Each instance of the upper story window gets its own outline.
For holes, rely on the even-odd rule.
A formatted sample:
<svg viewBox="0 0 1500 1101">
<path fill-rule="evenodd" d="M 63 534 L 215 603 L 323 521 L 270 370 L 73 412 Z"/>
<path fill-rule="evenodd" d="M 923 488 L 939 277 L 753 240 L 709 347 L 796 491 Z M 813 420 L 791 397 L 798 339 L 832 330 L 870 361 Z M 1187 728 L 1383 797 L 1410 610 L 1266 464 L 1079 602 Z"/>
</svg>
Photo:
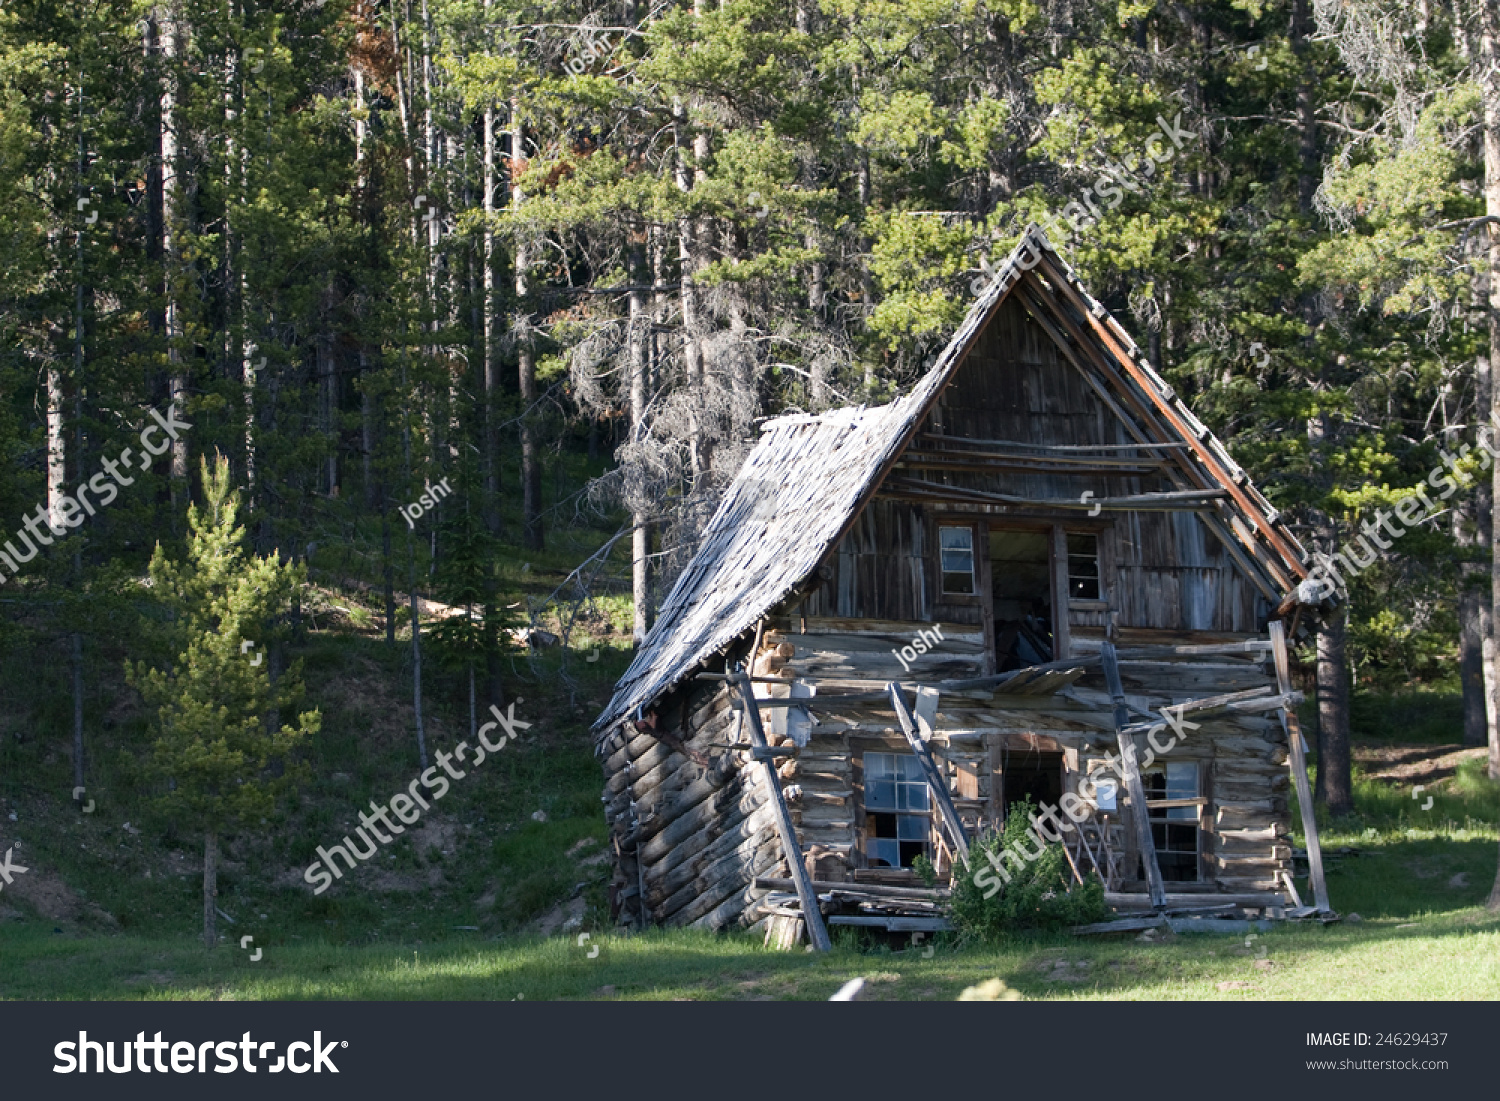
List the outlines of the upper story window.
<svg viewBox="0 0 1500 1101">
<path fill-rule="evenodd" d="M 973 530 L 970 526 L 939 526 L 939 545 L 941 560 L 941 587 L 944 594 L 975 594 Z"/>
<path fill-rule="evenodd" d="M 1066 537 L 1067 548 L 1068 596 L 1074 600 L 1102 600 L 1100 581 L 1098 538 L 1095 534 L 1068 533 Z"/>
</svg>

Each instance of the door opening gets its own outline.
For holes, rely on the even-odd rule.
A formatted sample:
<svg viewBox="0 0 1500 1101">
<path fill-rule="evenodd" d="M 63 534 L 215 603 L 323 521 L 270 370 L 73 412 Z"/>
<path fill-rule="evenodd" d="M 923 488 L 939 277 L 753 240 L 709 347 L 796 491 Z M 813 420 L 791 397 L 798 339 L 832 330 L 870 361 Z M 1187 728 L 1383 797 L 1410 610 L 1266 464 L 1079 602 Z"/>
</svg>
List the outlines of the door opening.
<svg viewBox="0 0 1500 1101">
<path fill-rule="evenodd" d="M 1063 753 L 1025 750 L 1006 752 L 1001 771 L 1002 787 L 1002 815 L 1008 815 L 1011 806 L 1029 799 L 1034 809 L 1040 809 L 1043 805 L 1057 806 L 1063 797 Z"/>
<path fill-rule="evenodd" d="M 1052 661 L 1053 655 L 1050 540 L 1044 532 L 991 529 L 989 540 L 996 673 Z"/>
</svg>

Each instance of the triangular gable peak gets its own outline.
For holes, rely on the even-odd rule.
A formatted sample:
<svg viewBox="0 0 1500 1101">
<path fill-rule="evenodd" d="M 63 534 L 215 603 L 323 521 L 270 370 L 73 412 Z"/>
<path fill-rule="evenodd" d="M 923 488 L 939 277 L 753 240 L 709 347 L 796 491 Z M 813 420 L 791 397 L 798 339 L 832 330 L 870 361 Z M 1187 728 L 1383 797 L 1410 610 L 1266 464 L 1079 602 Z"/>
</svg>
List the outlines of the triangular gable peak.
<svg viewBox="0 0 1500 1101">
<path fill-rule="evenodd" d="M 1228 453 L 1146 362 L 1123 329 L 1084 288 L 1037 228 L 1032 226 L 973 306 L 936 362 L 910 392 L 889 404 L 769 420 L 703 534 L 701 545 L 664 602 L 660 614 L 595 727 L 601 733 L 669 690 L 754 628 L 761 618 L 810 583 L 875 498 L 924 501 L 938 509 L 971 507 L 1013 516 L 1039 512 L 1178 514 L 1162 537 L 1191 543 L 1202 528 L 1265 599 L 1278 604 L 1306 576 L 1305 553 Z M 1012 431 L 991 436 L 978 432 L 985 408 L 1010 403 Z M 1049 417 L 1087 423 L 1069 430 Z"/>
</svg>

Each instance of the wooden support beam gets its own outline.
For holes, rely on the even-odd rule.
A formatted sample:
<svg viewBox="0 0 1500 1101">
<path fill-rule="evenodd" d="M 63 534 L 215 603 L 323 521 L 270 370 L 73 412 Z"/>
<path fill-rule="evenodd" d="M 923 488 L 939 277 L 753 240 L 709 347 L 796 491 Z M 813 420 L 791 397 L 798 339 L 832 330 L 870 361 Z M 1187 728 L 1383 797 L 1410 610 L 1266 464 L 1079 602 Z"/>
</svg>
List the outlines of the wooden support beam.
<svg viewBox="0 0 1500 1101">
<path fill-rule="evenodd" d="M 1071 628 L 1069 618 L 1069 570 L 1066 532 L 1062 525 L 1053 525 L 1050 534 L 1051 548 L 1053 618 L 1053 659 L 1058 660 L 1067 659 L 1071 652 Z"/>
<path fill-rule="evenodd" d="M 1279 711 L 1289 744 L 1289 764 L 1296 789 L 1305 833 L 1311 880 L 1317 907 L 1320 913 L 1332 913 L 1326 886 L 1311 786 L 1306 767 L 1305 746 L 1295 709 L 1284 705 Z M 1284 626 L 1282 622 L 1273 620 L 1269 625 L 1278 683 L 1284 697 L 1292 693 Z"/>
<path fill-rule="evenodd" d="M 830 923 L 840 925 L 882 927 L 893 932 L 928 932 L 951 931 L 953 927 L 948 919 L 940 917 L 882 916 L 852 915 L 834 915 L 829 918 Z"/>
<path fill-rule="evenodd" d="M 951 450 L 909 449 L 901 458 L 896 468 L 947 470 L 974 472 L 992 471 L 1106 477 L 1146 477 L 1160 474 L 1164 468 L 1164 463 L 1085 457 L 1080 456 L 1068 458 L 997 452 L 992 453 Z"/>
<path fill-rule="evenodd" d="M 1131 815 L 1137 844 L 1146 873 L 1150 897 L 1154 908 L 1161 909 L 1166 905 L 1166 894 L 1152 837 L 1144 788 L 1137 763 L 1133 738 L 1127 733 L 1129 713 L 1126 703 L 1115 650 L 1112 642 L 1106 639 L 1101 649 L 1101 658 L 1106 681 L 1114 707 L 1114 719 L 1123 775 L 1131 805 Z"/>
<path fill-rule="evenodd" d="M 967 867 L 969 861 L 969 846 L 962 822 L 952 802 L 946 781 L 941 775 L 902 698 L 903 688 L 898 682 L 890 682 L 886 687 L 898 721 L 921 766 L 939 812 L 940 818 L 947 829 L 954 844 L 954 851 L 958 853 Z"/>
<path fill-rule="evenodd" d="M 1020 441 L 981 439 L 966 437 L 951 437 L 929 432 L 918 437 L 921 442 L 941 445 L 955 443 L 962 447 L 976 446 L 1014 449 L 1046 456 L 1071 455 L 1083 453 L 1137 450 L 1156 451 L 1185 449 L 1191 445 L 1181 442 L 1117 444 L 1077 444 L 1055 445 L 1034 444 Z M 1117 461 L 1132 462 L 1137 460 L 1125 459 Z"/>
<path fill-rule="evenodd" d="M 815 880 L 811 884 L 819 894 L 836 891 L 906 900 L 940 903 L 949 896 L 947 888 L 927 888 L 901 887 L 870 883 Z M 791 879 L 757 876 L 753 884 L 756 888 L 774 891 L 790 891 L 796 888 Z"/>
<path fill-rule="evenodd" d="M 782 792 L 775 764 L 770 756 L 757 752 L 757 756 L 774 806 L 775 816 L 783 851 L 796 886 L 811 944 L 818 951 L 830 951 L 831 944 L 802 854 L 794 826 Z M 737 679 L 737 687 L 744 703 L 743 720 L 753 746 L 760 752 L 768 749 L 749 676 L 741 672 Z"/>
<path fill-rule="evenodd" d="M 907 496 L 921 499 L 1040 508 L 1089 513 L 1096 508 L 1106 511 L 1204 511 L 1212 509 L 1214 502 L 1225 496 L 1225 491 L 1218 489 L 1144 493 L 1119 497 L 1096 497 L 1084 501 L 1074 498 L 1027 498 L 932 482 L 917 478 L 893 476 L 887 479 L 881 490 L 883 495 L 893 497 Z"/>
</svg>

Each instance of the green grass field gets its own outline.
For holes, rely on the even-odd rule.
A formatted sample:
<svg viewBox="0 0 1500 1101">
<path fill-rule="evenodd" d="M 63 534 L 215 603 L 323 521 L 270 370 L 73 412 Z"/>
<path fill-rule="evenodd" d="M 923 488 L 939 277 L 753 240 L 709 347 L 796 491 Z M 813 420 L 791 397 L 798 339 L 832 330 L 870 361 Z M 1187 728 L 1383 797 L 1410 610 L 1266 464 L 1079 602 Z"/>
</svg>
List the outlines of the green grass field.
<svg viewBox="0 0 1500 1101">
<path fill-rule="evenodd" d="M 1482 908 L 1495 872 L 1497 792 L 1475 765 L 1443 785 L 1428 812 L 1389 785 L 1364 779 L 1358 787 L 1361 814 L 1326 828 L 1330 895 L 1346 920 L 1335 925 L 1287 924 L 1256 936 L 1179 935 L 1145 941 L 1133 935 L 1080 939 L 1065 934 L 1023 936 L 996 945 L 961 945 L 944 936 L 931 945 L 889 947 L 841 930 L 828 956 L 767 951 L 752 937 L 676 931 L 626 935 L 596 929 L 587 938 L 443 930 L 433 920 L 412 931 L 382 925 L 376 900 L 346 916 L 328 940 L 270 934 L 259 938 L 260 961 L 231 944 L 209 953 L 185 930 L 172 936 L 59 930 L 35 919 L 0 924 L 0 996 L 9 999 L 692 999 L 825 999 L 847 979 L 863 975 L 872 999 L 954 999 L 965 988 L 996 977 L 1028 999 L 1500 999 L 1500 917 Z M 545 849 L 541 825 L 522 851 Z M 376 935 L 351 935 L 361 922 Z M 550 839 L 558 847 L 578 830 Z M 383 927 L 396 943 L 380 943 Z"/>
<path fill-rule="evenodd" d="M 767 951 L 750 937 L 676 931 L 627 936 L 520 938 L 499 943 L 459 940 L 420 947 L 272 946 L 253 964 L 248 953 L 221 948 L 212 954 L 180 938 L 170 941 L 131 936 L 62 938 L 37 929 L 0 933 L 0 990 L 10 999 L 210 999 L 533 1000 L 614 998 L 642 1000 L 825 999 L 850 977 L 865 977 L 868 998 L 888 1000 L 954 999 L 964 988 L 997 977 L 1028 999 L 1492 999 L 1500 997 L 1500 921 L 1475 907 L 1330 926 L 1288 926 L 1260 935 L 1247 947 L 1244 937 L 1185 935 L 1147 944 L 1129 935 L 1119 939 L 1038 937 L 960 951 L 939 942 L 925 959 L 926 947 L 871 950 L 844 940 L 825 956 Z"/>
</svg>

